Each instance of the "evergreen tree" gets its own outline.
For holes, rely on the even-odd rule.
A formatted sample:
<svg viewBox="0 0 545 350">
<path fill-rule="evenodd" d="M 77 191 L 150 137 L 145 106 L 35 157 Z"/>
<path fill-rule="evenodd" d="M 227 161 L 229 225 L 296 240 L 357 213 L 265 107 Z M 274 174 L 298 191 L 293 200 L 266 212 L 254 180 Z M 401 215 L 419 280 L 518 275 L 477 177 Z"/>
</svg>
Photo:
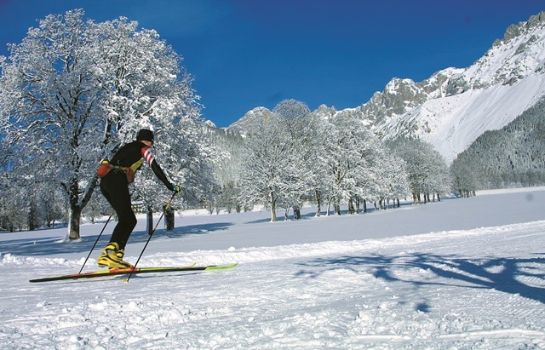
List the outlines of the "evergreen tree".
<svg viewBox="0 0 545 350">
<path fill-rule="evenodd" d="M 545 184 L 545 98 L 527 110 L 505 127 L 499 130 L 488 131 L 477 138 L 471 146 L 457 156 L 451 167 L 457 189 L 464 195 L 479 189 L 519 186 L 531 186 Z"/>
</svg>

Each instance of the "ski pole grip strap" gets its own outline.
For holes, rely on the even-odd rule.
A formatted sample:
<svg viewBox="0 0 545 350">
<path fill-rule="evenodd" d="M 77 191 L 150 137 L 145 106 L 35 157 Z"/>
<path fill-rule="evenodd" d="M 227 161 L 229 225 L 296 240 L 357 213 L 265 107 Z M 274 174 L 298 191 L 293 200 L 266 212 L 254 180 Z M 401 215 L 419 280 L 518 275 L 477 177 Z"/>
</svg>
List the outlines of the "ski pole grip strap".
<svg viewBox="0 0 545 350">
<path fill-rule="evenodd" d="M 172 201 L 173 201 L 176 194 L 176 192 L 174 192 L 171 197 L 167 203 L 165 203 L 164 208 L 165 210 L 169 210 L 170 209 L 172 205 Z"/>
</svg>

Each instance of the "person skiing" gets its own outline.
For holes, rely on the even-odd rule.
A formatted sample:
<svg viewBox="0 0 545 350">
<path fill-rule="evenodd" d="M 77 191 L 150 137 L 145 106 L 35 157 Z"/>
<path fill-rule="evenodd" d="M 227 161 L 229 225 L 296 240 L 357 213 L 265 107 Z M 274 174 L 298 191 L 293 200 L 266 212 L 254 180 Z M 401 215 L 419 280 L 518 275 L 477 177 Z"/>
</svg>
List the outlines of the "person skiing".
<svg viewBox="0 0 545 350">
<path fill-rule="evenodd" d="M 125 246 L 137 222 L 136 218 L 131 206 L 131 200 L 128 185 L 134 181 L 136 172 L 146 161 L 155 174 L 165 185 L 169 190 L 178 193 L 181 189 L 171 183 L 155 159 L 151 151 L 154 141 L 154 133 L 148 129 L 140 129 L 137 134 L 136 141 L 125 144 L 116 152 L 111 161 L 103 160 L 97 170 L 97 175 L 101 178 L 100 185 L 101 192 L 116 212 L 118 218 L 118 222 L 112 234 L 110 241 L 101 252 L 97 259 L 97 264 L 101 267 L 106 267 L 110 269 L 125 268 L 133 268 L 131 264 L 123 260 Z"/>
</svg>

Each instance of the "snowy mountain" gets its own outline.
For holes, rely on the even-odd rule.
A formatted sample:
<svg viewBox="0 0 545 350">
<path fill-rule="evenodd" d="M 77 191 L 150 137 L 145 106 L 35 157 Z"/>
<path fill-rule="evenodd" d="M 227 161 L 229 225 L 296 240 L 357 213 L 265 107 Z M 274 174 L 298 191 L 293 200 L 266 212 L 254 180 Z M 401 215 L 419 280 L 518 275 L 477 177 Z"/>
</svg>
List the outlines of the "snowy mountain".
<svg viewBox="0 0 545 350">
<path fill-rule="evenodd" d="M 449 163 L 484 132 L 502 128 L 537 102 L 545 93 L 545 11 L 526 21 L 509 26 L 503 38 L 496 40 L 488 51 L 469 68 L 447 68 L 436 73 L 424 81 L 416 82 L 410 79 L 393 78 L 386 86 L 382 92 L 376 92 L 369 101 L 358 107 L 363 119 L 367 120 L 375 126 L 377 132 L 387 138 L 392 138 L 399 135 L 417 135 L 434 145 Z M 231 125 L 228 129 L 246 132 L 260 123 L 260 118 L 271 112 L 262 106 L 248 112 L 238 121 Z M 321 105 L 315 112 L 327 118 L 342 112 Z"/>
<path fill-rule="evenodd" d="M 264 107 L 257 107 L 247 112 L 244 116 L 234 123 L 230 125 L 227 129 L 229 131 L 235 131 L 243 135 L 247 134 L 249 131 L 258 129 L 263 126 L 266 120 L 271 116 L 272 112 L 268 109 Z"/>
<path fill-rule="evenodd" d="M 466 69 L 448 68 L 438 72 L 428 79 L 418 83 L 408 79 L 394 79 L 388 83 L 384 91 L 375 94 L 369 102 L 360 107 L 367 117 L 375 121 L 380 131 L 387 137 L 403 134 L 415 134 L 434 145 L 449 163 L 485 131 L 499 129 L 506 125 L 536 103 L 545 93 L 545 11 L 524 22 L 510 26 L 502 39 L 496 40 L 486 54 Z"/>
</svg>

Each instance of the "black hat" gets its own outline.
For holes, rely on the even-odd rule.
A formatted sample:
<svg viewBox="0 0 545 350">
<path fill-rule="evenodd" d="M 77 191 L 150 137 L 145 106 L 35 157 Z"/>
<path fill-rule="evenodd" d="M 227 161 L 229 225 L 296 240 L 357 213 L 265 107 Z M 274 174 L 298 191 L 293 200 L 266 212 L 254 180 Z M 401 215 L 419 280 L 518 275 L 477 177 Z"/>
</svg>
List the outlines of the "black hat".
<svg viewBox="0 0 545 350">
<path fill-rule="evenodd" d="M 138 131 L 137 136 L 137 141 L 149 141 L 154 142 L 154 135 L 152 131 L 148 129 L 142 129 Z"/>
</svg>

